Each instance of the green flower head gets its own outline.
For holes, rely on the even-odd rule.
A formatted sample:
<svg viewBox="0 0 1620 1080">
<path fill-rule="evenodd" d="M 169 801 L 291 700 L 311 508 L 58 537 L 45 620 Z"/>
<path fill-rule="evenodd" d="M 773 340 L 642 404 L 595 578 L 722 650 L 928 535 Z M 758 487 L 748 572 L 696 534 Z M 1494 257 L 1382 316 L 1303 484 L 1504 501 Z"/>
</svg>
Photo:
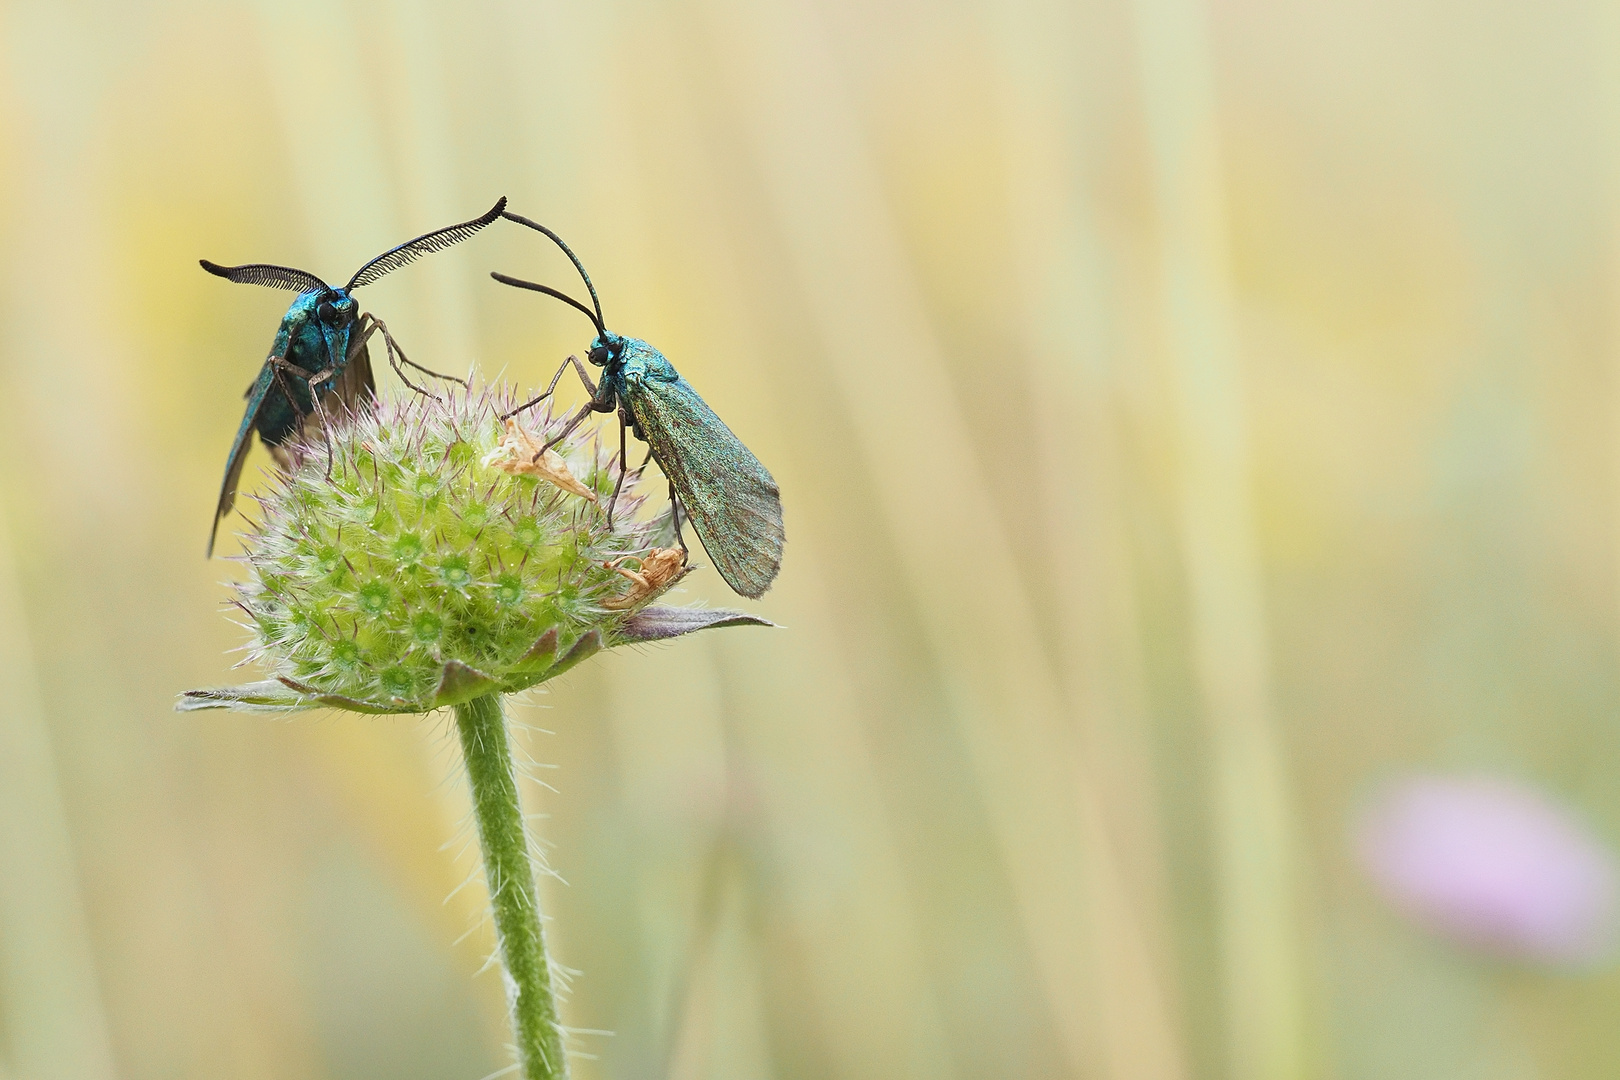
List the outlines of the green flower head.
<svg viewBox="0 0 1620 1080">
<path fill-rule="evenodd" d="M 418 395 L 384 401 L 367 414 L 338 422 L 286 455 L 294 464 L 260 500 L 263 520 L 247 535 L 248 579 L 238 585 L 237 603 L 255 635 L 249 659 L 269 669 L 272 680 L 231 689 L 188 691 L 178 707 L 286 710 L 324 706 L 378 713 L 417 713 L 489 693 L 518 691 L 553 677 L 604 647 L 676 636 L 696 629 L 765 621 L 736 612 L 660 607 L 651 602 L 689 571 L 681 552 L 655 547 L 634 470 L 625 479 L 609 523 L 607 508 L 621 465 L 582 427 L 549 450 L 523 424 L 543 432 L 554 419 L 548 414 L 502 421 L 515 403 L 507 392 L 486 390 L 438 398 Z"/>
</svg>

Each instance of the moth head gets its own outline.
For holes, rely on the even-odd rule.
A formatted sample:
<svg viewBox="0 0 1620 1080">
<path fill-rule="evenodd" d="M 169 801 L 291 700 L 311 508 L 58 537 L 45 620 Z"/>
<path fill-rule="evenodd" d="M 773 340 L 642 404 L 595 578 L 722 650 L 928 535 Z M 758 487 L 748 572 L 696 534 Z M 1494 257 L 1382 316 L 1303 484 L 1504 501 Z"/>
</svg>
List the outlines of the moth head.
<svg viewBox="0 0 1620 1080">
<path fill-rule="evenodd" d="M 625 339 L 619 335 L 611 333 L 606 333 L 599 336 L 593 341 L 588 354 L 588 358 L 593 365 L 604 366 L 611 361 L 619 359 L 623 354 L 625 347 Z"/>
<path fill-rule="evenodd" d="M 323 327 L 333 330 L 345 329 L 353 320 L 358 312 L 358 303 L 344 289 L 331 289 L 321 297 L 316 306 L 316 317 Z"/>
</svg>

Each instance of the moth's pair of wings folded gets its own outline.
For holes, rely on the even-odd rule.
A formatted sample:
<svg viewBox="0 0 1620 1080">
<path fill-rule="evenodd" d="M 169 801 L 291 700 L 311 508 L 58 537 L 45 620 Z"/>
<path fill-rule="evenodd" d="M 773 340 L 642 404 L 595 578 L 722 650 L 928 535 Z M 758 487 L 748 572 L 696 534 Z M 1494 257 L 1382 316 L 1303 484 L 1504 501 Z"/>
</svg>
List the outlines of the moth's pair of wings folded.
<svg viewBox="0 0 1620 1080">
<path fill-rule="evenodd" d="M 729 587 L 744 597 L 758 598 L 769 588 L 779 569 L 785 540 L 779 489 L 771 475 L 684 379 L 677 376 L 674 380 L 648 379 L 628 383 L 625 398 L 657 462 L 669 479 L 705 549 Z"/>
<path fill-rule="evenodd" d="M 386 251 L 362 266 L 343 289 L 347 292 L 365 286 L 427 254 L 439 251 L 465 240 L 502 216 L 508 200 L 502 195 L 492 208 L 477 218 L 423 234 Z M 207 550 L 211 557 L 220 519 L 232 509 L 252 430 L 271 390 L 276 373 L 268 361 L 247 393 L 249 405 L 232 446 Z M 303 293 L 314 291 L 329 292 L 331 288 L 318 276 L 294 267 L 257 263 L 226 267 L 201 259 L 205 271 L 236 283 L 257 285 Z M 359 365 L 352 370 L 346 366 L 322 400 L 328 411 L 340 406 L 352 410 L 375 398 L 375 382 L 363 341 L 357 351 L 352 348 L 345 365 Z"/>
<path fill-rule="evenodd" d="M 216 541 L 219 523 L 233 507 L 253 430 L 268 397 L 276 373 L 268 360 L 247 392 L 248 406 L 231 448 L 207 550 L 210 558 Z M 323 414 L 328 416 L 357 411 L 375 400 L 375 382 L 366 342 L 362 340 L 352 349 L 344 367 L 329 390 L 322 394 L 319 409 L 305 418 L 304 427 Z M 280 446 L 268 448 L 279 466 L 285 471 L 290 469 L 292 463 Z M 301 442 L 301 432 L 296 432 L 292 439 Z"/>
</svg>

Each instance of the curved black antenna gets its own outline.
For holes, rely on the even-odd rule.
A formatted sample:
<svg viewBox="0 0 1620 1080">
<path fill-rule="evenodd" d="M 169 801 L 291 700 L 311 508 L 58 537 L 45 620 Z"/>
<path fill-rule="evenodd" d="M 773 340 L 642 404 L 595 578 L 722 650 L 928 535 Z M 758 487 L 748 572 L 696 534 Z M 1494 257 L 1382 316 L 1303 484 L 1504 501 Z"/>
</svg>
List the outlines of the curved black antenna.
<svg viewBox="0 0 1620 1080">
<path fill-rule="evenodd" d="M 423 255 L 440 250 L 466 239 L 495 220 L 503 211 L 507 201 L 503 195 L 490 211 L 473 220 L 427 233 L 391 249 L 362 266 L 354 275 L 344 289 L 349 290 L 372 283 L 393 270 L 412 262 Z"/>
<path fill-rule="evenodd" d="M 542 293 L 565 302 L 581 312 L 593 322 L 601 338 L 605 339 L 608 333 L 597 315 L 580 302 L 556 289 L 543 285 L 512 277 L 496 272 L 491 272 L 491 277 L 501 283 Z"/>
<path fill-rule="evenodd" d="M 202 268 L 209 273 L 237 283 L 253 284 L 289 290 L 301 293 L 317 290 L 324 292 L 330 291 L 330 286 L 314 275 L 306 271 L 272 264 L 247 264 L 231 267 L 222 266 L 204 259 L 199 261 Z"/>
<path fill-rule="evenodd" d="M 605 334 L 603 317 L 599 298 L 593 284 L 581 262 L 571 249 L 558 235 L 548 228 L 523 216 L 509 212 L 503 212 L 501 216 L 540 232 L 555 242 L 573 263 L 581 276 L 592 298 L 595 309 L 594 323 Z"/>
</svg>

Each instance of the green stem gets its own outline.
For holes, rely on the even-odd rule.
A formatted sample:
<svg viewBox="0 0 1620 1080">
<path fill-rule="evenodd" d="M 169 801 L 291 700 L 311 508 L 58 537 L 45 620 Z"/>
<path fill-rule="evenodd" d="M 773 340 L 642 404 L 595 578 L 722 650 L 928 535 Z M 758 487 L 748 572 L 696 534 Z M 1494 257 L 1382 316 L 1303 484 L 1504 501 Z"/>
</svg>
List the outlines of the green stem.
<svg viewBox="0 0 1620 1080">
<path fill-rule="evenodd" d="M 529 852 L 510 746 L 500 696 L 493 693 L 455 706 L 457 725 L 469 780 L 501 956 L 505 972 L 510 1015 L 525 1080 L 567 1080 L 568 1070 L 544 940 L 535 875 Z"/>
</svg>

